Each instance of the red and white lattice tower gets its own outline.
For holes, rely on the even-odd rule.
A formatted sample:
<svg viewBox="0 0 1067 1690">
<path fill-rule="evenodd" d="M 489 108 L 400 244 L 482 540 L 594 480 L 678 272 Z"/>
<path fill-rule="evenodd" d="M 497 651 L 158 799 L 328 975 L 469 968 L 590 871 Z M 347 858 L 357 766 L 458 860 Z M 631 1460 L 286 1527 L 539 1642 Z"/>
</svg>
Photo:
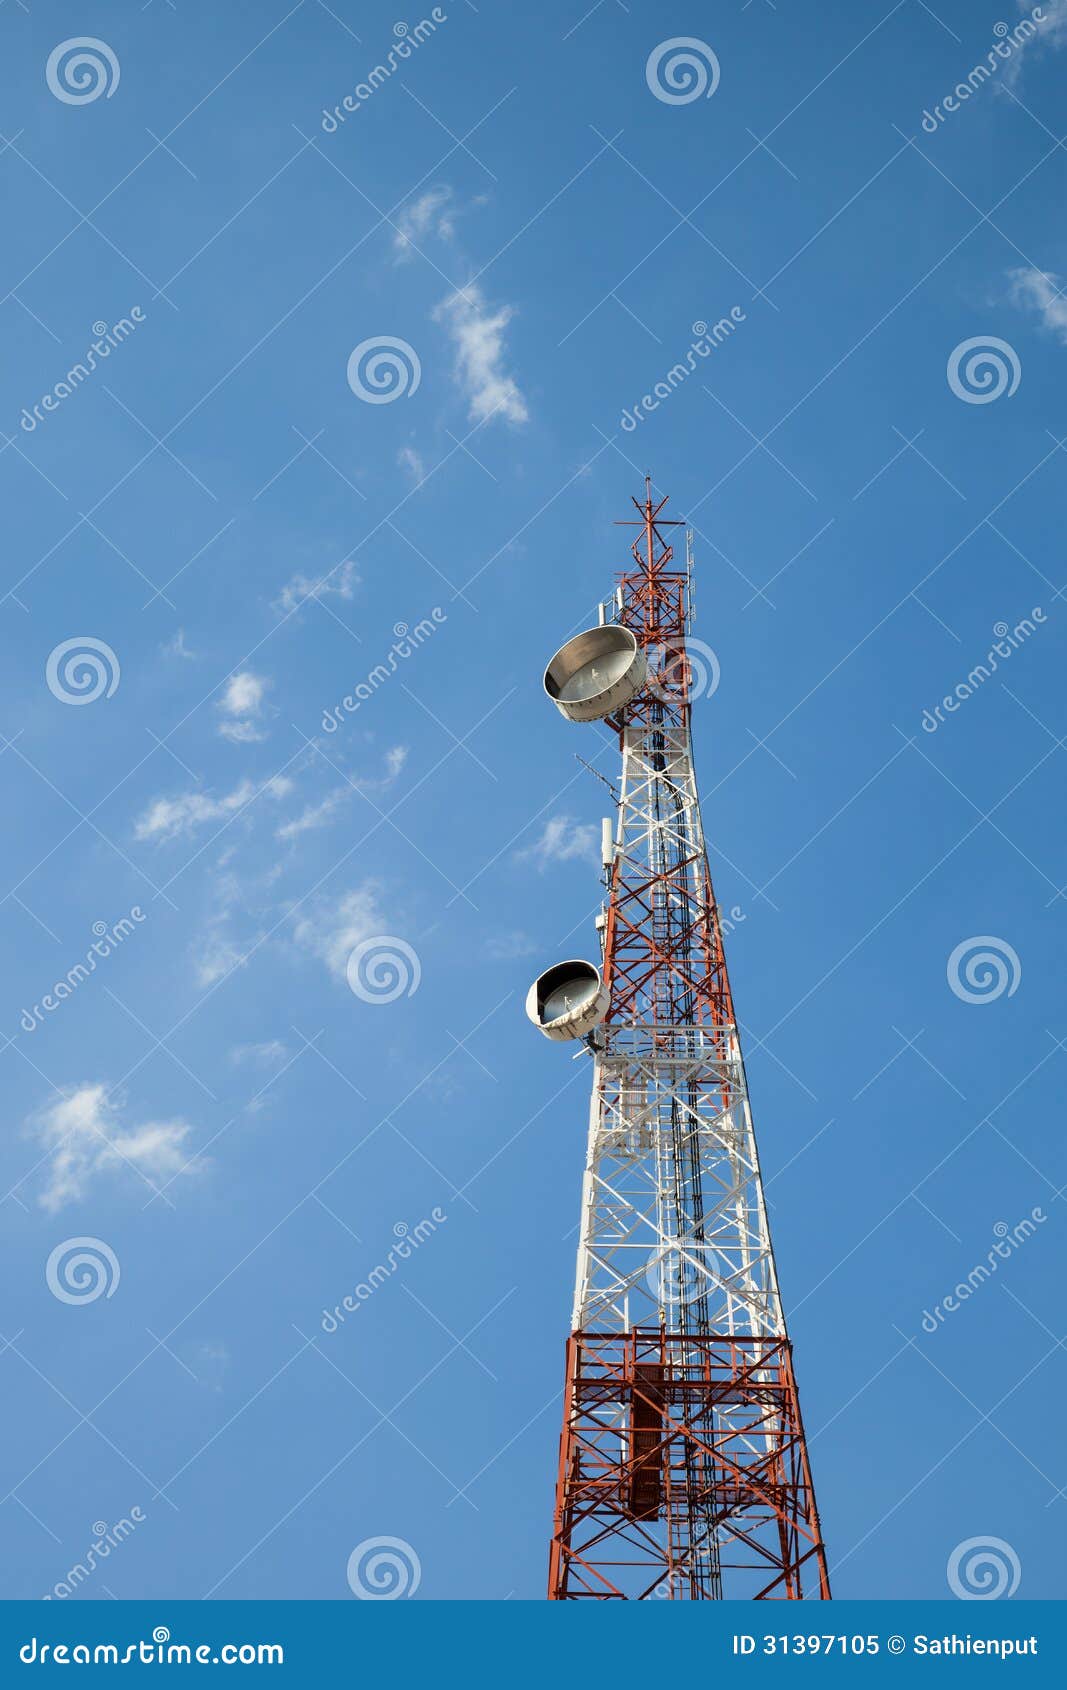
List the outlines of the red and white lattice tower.
<svg viewBox="0 0 1067 1690">
<path fill-rule="evenodd" d="M 768 1225 L 746 1079 L 704 839 L 692 754 L 689 704 L 703 682 L 685 646 L 691 607 L 689 568 L 675 569 L 662 508 L 646 480 L 632 560 L 598 626 L 568 642 L 548 666 L 545 689 L 571 721 L 605 721 L 618 735 L 623 763 L 614 825 L 605 824 L 606 907 L 600 918 L 601 968 L 573 961 L 549 969 L 532 987 L 527 1012 L 550 1038 L 585 1037 L 593 1056 L 593 1084 L 549 1582 L 549 1599 L 824 1599 L 830 1596 L 825 1555 Z"/>
</svg>

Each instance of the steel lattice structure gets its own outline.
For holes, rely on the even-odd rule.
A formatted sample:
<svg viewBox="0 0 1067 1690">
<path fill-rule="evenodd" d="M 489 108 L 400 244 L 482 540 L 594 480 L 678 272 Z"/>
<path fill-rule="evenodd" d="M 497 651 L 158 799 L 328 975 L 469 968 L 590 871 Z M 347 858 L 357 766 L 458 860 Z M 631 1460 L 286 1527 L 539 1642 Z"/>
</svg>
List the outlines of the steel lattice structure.
<svg viewBox="0 0 1067 1690">
<path fill-rule="evenodd" d="M 689 568 L 675 569 L 662 508 L 646 480 L 631 568 L 622 577 L 607 618 L 630 630 L 648 662 L 645 685 L 608 720 L 621 741 L 622 780 L 606 872 L 609 901 L 600 922 L 608 1013 L 591 1037 L 594 1071 L 549 1585 L 550 1599 L 814 1599 L 830 1597 L 825 1557 L 770 1237 L 745 1073 L 701 822 L 690 734 Z"/>
</svg>

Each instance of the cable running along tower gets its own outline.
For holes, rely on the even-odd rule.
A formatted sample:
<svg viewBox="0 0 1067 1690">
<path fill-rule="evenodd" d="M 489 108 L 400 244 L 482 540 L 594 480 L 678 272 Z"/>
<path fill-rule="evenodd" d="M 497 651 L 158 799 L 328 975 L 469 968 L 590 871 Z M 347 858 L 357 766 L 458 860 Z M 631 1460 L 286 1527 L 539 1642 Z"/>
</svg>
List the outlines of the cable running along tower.
<svg viewBox="0 0 1067 1690">
<path fill-rule="evenodd" d="M 645 499 L 635 503 L 633 561 L 595 627 L 568 641 L 547 667 L 544 688 L 569 721 L 607 723 L 618 735 L 623 763 L 616 817 L 603 825 L 606 905 L 600 916 L 601 966 L 570 960 L 545 971 L 529 991 L 527 1014 L 550 1039 L 585 1039 L 593 1054 L 593 1083 L 549 1582 L 549 1599 L 827 1599 L 831 1593 L 771 1243 L 745 1075 L 701 822 L 689 731 L 694 671 L 685 643 L 692 610 L 690 567 L 676 568 L 666 520 L 646 478 Z"/>
</svg>

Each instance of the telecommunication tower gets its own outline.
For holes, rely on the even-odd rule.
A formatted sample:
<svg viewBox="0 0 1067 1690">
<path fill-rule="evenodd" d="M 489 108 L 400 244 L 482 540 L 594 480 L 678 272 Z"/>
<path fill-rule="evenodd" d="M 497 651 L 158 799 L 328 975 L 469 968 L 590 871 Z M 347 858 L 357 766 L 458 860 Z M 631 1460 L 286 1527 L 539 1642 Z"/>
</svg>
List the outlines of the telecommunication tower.
<svg viewBox="0 0 1067 1690">
<path fill-rule="evenodd" d="M 605 907 L 598 919 L 602 962 L 565 961 L 545 971 L 530 989 L 526 1013 L 552 1040 L 584 1039 L 593 1054 L 593 1082 L 549 1579 L 549 1599 L 829 1599 L 826 1561 L 768 1224 L 746 1079 L 701 822 L 689 730 L 694 671 L 685 646 L 692 608 L 690 567 L 675 569 L 666 520 L 646 478 L 644 501 L 635 500 L 633 560 L 595 626 L 568 641 L 549 663 L 544 682 L 548 695 L 571 722 L 604 722 L 619 735 L 622 765 L 616 817 L 604 826 Z"/>
</svg>

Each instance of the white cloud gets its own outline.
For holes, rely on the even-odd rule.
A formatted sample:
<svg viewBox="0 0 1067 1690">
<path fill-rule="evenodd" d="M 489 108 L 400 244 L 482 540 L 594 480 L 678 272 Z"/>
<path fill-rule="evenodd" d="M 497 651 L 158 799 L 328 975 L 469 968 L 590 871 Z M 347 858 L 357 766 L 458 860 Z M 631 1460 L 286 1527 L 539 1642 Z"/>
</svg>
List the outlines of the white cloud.
<svg viewBox="0 0 1067 1690">
<path fill-rule="evenodd" d="M 293 789 L 293 782 L 286 776 L 275 776 L 259 787 L 249 780 L 243 781 L 229 793 L 217 798 L 200 791 L 193 791 L 170 798 L 157 798 L 135 822 L 135 837 L 140 840 L 151 839 L 170 839 L 193 832 L 199 827 L 215 820 L 232 816 L 261 793 L 276 799 L 285 798 Z"/>
<path fill-rule="evenodd" d="M 208 1340 L 195 1345 L 184 1347 L 186 1363 L 194 1374 L 199 1384 L 217 1393 L 222 1393 L 224 1379 L 232 1360 L 226 1344 L 219 1340 Z"/>
<path fill-rule="evenodd" d="M 1014 303 L 1024 308 L 1032 308 L 1040 314 L 1043 327 L 1063 343 L 1067 345 L 1067 299 L 1061 291 L 1061 279 L 1052 272 L 1046 273 L 1031 267 L 1014 269 L 1008 273 L 1011 284 L 1011 297 Z"/>
<path fill-rule="evenodd" d="M 220 707 L 230 714 L 239 715 L 258 712 L 262 705 L 265 688 L 265 681 L 248 670 L 233 674 L 228 683 Z"/>
<path fill-rule="evenodd" d="M 245 907 L 249 885 L 238 873 L 227 866 L 234 856 L 234 847 L 220 852 L 211 879 L 211 887 L 216 907 L 215 913 L 209 915 L 202 929 L 193 939 L 188 948 L 193 961 L 194 973 L 198 985 L 205 989 L 213 986 L 245 962 L 258 943 L 258 938 L 246 938 L 239 943 L 233 927 L 234 909 Z M 257 878 L 259 886 L 268 881 L 270 872 Z"/>
<path fill-rule="evenodd" d="M 231 1061 L 235 1063 L 254 1062 L 258 1064 L 271 1065 L 284 1062 L 288 1056 L 288 1047 L 281 1041 L 276 1039 L 268 1041 L 235 1047 L 230 1053 Z"/>
<path fill-rule="evenodd" d="M 456 349 L 455 373 L 457 381 L 469 403 L 469 417 L 480 423 L 492 415 L 499 415 L 514 423 L 524 423 L 528 418 L 527 404 L 513 377 L 505 372 L 505 331 L 514 314 L 512 306 L 489 309 L 480 289 L 474 284 L 444 299 L 434 310 L 434 319 L 443 323 Z"/>
<path fill-rule="evenodd" d="M 283 840 L 288 840 L 299 836 L 308 831 L 329 825 L 343 805 L 353 796 L 353 787 L 343 786 L 333 790 L 318 804 L 306 807 L 299 816 L 276 829 L 276 838 Z"/>
<path fill-rule="evenodd" d="M 418 242 L 431 233 L 449 241 L 454 235 L 453 213 L 449 209 L 453 198 L 451 187 L 442 184 L 431 188 L 401 210 L 395 220 L 396 226 L 393 242 L 397 262 L 403 262 L 413 256 Z"/>
<path fill-rule="evenodd" d="M 1005 62 L 1004 77 L 1009 86 L 1016 86 L 1021 77 L 1024 53 L 1030 57 L 1046 48 L 1055 50 L 1067 43 L 1067 0 L 1043 0 L 1040 8 L 1044 15 L 1041 20 L 1033 20 L 1034 8 L 1030 0 L 1017 0 L 1018 10 L 1035 24 L 1035 34 L 1026 39 L 1020 40 L 1011 59 Z"/>
<path fill-rule="evenodd" d="M 217 705 L 220 716 L 219 733 L 234 742 L 241 743 L 262 740 L 265 736 L 259 723 L 264 707 L 266 690 L 269 684 L 265 678 L 248 671 L 242 671 L 231 676 Z"/>
<path fill-rule="evenodd" d="M 191 947 L 194 958 L 194 968 L 197 984 L 205 989 L 215 984 L 243 962 L 244 954 L 229 931 L 229 916 L 221 916 L 213 919 L 203 934 Z"/>
<path fill-rule="evenodd" d="M 360 580 L 354 560 L 346 559 L 322 576 L 318 578 L 308 576 L 301 572 L 296 573 L 282 589 L 279 595 L 272 603 L 272 609 L 278 614 L 288 614 L 310 599 L 322 599 L 331 594 L 347 601 L 353 598 L 355 589 Z"/>
<path fill-rule="evenodd" d="M 397 463 L 400 468 L 409 474 L 416 481 L 422 481 L 425 477 L 425 464 L 423 459 L 416 449 L 410 446 L 403 446 L 397 454 Z"/>
<path fill-rule="evenodd" d="M 562 815 L 551 818 L 546 824 L 539 838 L 516 854 L 519 860 L 532 861 L 541 873 L 551 864 L 573 860 L 600 862 L 600 831 L 595 824 L 580 824 L 568 816 Z"/>
<path fill-rule="evenodd" d="M 536 953 L 540 947 L 537 941 L 521 930 L 513 930 L 499 933 L 491 937 L 486 944 L 486 955 L 495 960 L 513 960 L 527 957 Z"/>
<path fill-rule="evenodd" d="M 379 904 L 380 887 L 372 880 L 346 893 L 336 902 L 321 900 L 312 909 L 301 914 L 294 924 L 294 936 L 300 945 L 324 962 L 336 979 L 345 980 L 348 955 L 361 940 L 380 934 L 386 929 Z"/>
<path fill-rule="evenodd" d="M 103 1083 L 87 1083 L 68 1090 L 26 1123 L 28 1131 L 49 1155 L 46 1183 L 37 1201 L 50 1213 L 84 1197 L 90 1185 L 102 1178 L 133 1168 L 154 1184 L 167 1180 L 182 1169 L 189 1159 L 184 1143 L 191 1129 L 183 1120 L 151 1121 L 128 1127 L 122 1125 L 119 1107 L 108 1095 L 108 1088 Z"/>
<path fill-rule="evenodd" d="M 164 655 L 176 656 L 183 659 L 193 660 L 198 655 L 185 645 L 184 629 L 179 627 L 172 639 L 161 648 Z"/>
<path fill-rule="evenodd" d="M 306 806 L 300 815 L 278 827 L 275 836 L 281 840 L 292 840 L 309 831 L 328 826 L 358 791 L 381 791 L 388 787 L 399 775 L 406 763 L 409 754 L 407 746 L 399 745 L 388 749 L 385 755 L 385 774 L 378 778 L 357 778 L 331 790 L 320 802 Z"/>
</svg>

